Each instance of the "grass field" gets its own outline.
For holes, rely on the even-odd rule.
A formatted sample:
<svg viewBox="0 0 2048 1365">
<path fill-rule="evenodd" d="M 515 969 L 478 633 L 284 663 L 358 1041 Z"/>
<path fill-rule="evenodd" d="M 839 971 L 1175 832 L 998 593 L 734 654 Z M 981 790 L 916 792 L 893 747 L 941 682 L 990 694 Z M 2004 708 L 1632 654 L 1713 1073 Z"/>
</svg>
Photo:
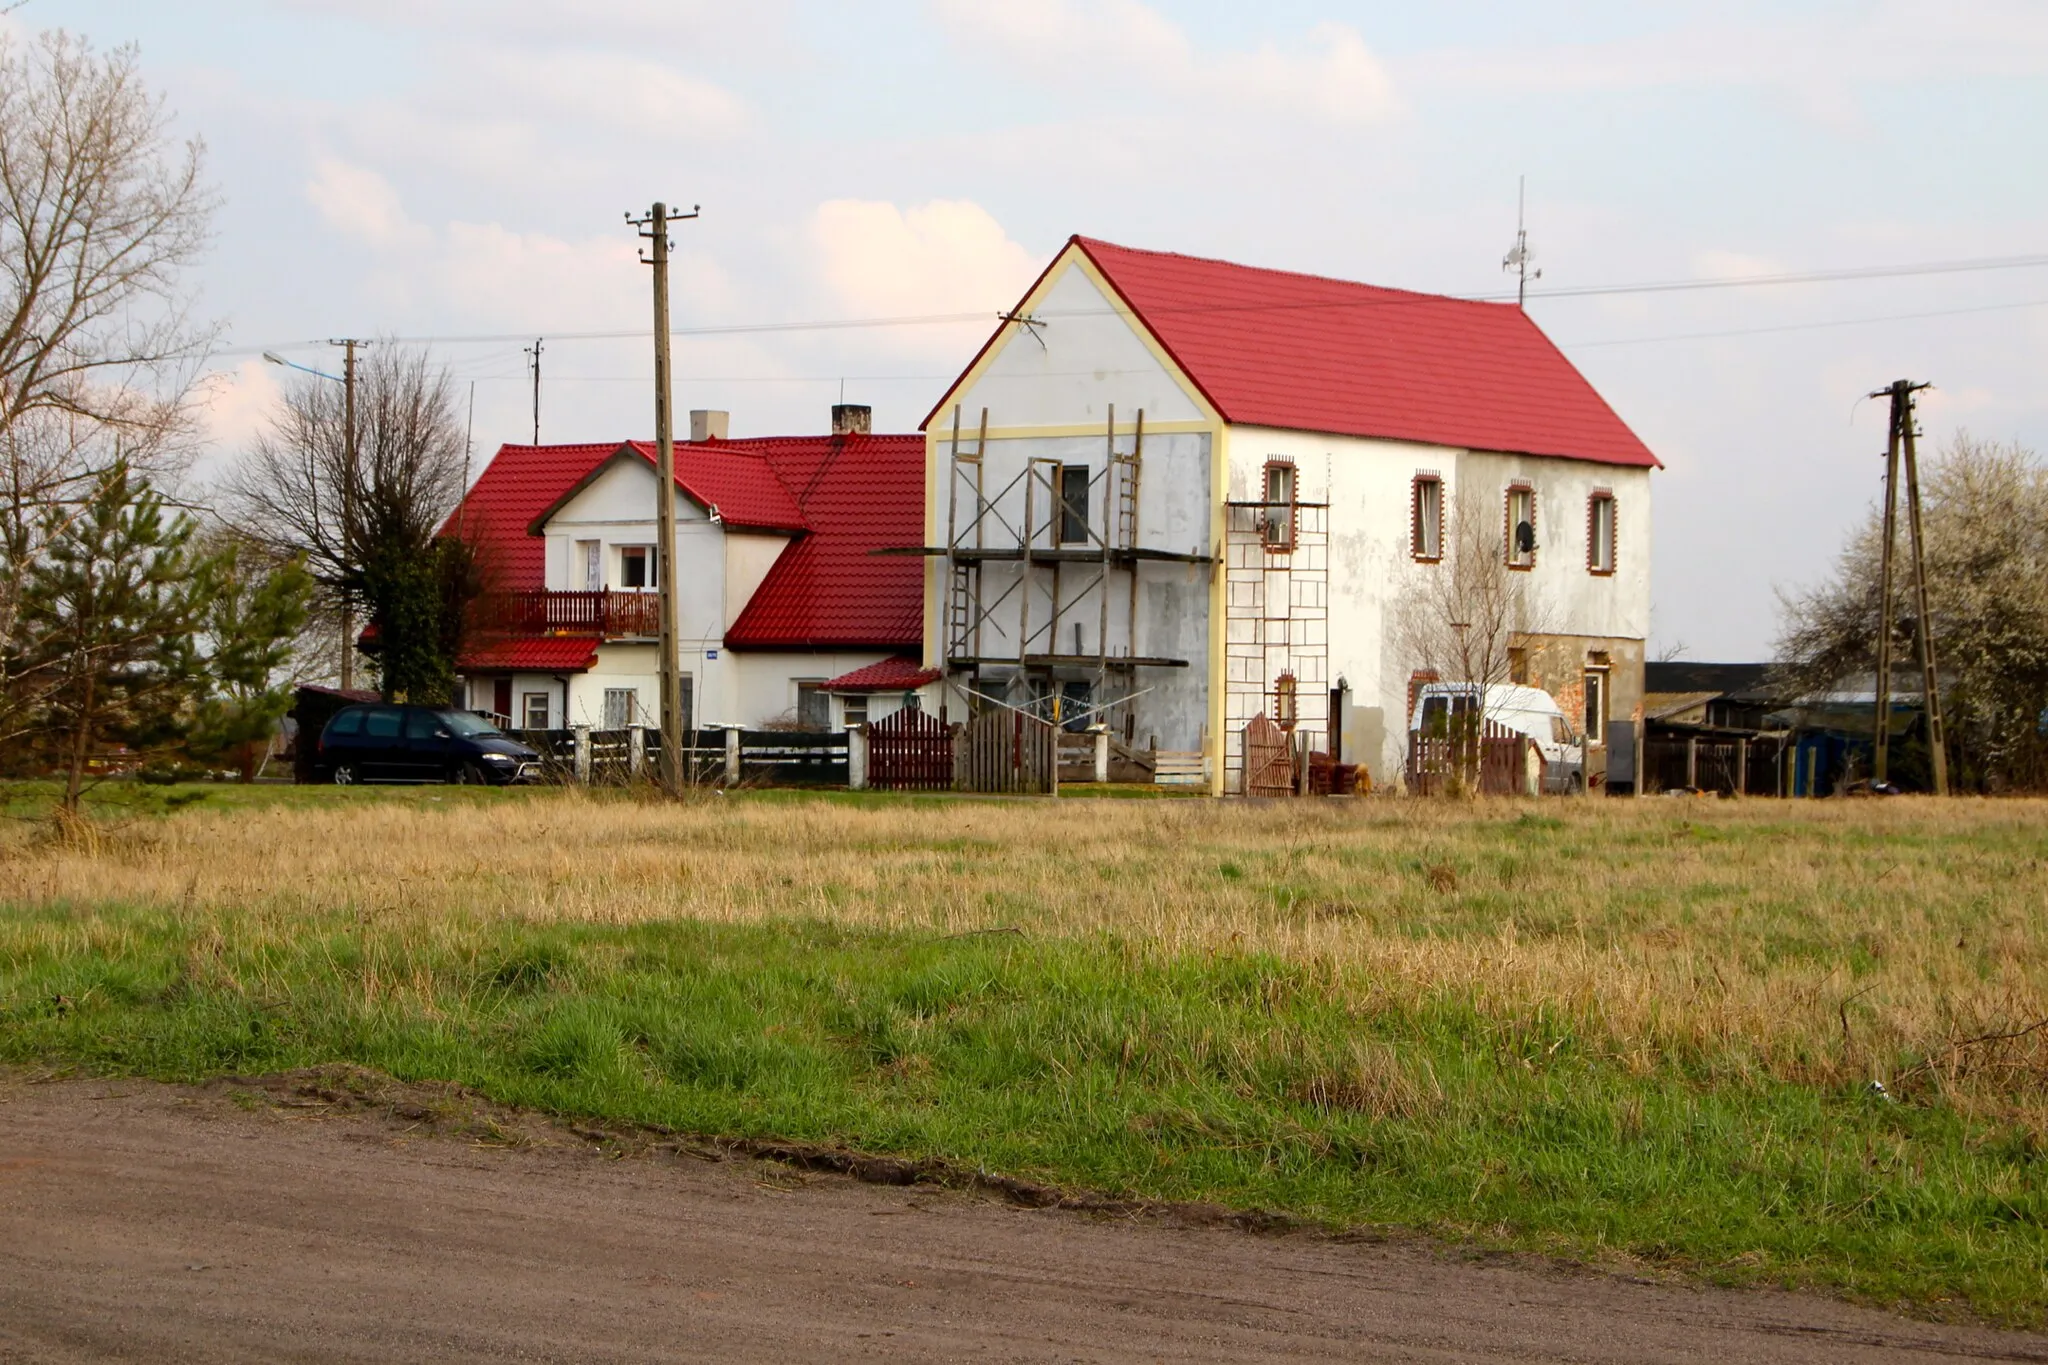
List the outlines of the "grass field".
<svg viewBox="0 0 2048 1365">
<path fill-rule="evenodd" d="M 1559 801 L 1487 804 L 1014 801 L 744 794 L 667 807 L 616 794 L 195 788 L 136 795 L 106 787 L 97 833 L 60 840 L 30 818 L 0 820 L 0 1059 L 176 1078 L 352 1061 L 409 1078 L 457 1080 L 508 1102 L 695 1131 L 842 1143 L 1111 1192 L 1263 1208 L 1333 1224 L 1411 1227 L 1464 1242 L 1670 1267 L 1724 1281 L 1799 1284 L 2017 1324 L 2048 1321 L 2048 1026 L 2048 803 Z M 22 787 L 0 794 L 0 815 L 30 817 L 42 797 Z"/>
</svg>

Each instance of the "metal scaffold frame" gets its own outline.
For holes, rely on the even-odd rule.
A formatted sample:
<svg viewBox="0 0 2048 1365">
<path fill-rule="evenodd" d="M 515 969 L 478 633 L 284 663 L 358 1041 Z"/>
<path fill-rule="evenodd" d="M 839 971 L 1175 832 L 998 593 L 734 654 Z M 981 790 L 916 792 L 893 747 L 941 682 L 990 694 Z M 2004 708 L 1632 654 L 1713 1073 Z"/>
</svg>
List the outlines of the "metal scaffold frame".
<svg viewBox="0 0 2048 1365">
<path fill-rule="evenodd" d="M 1120 447 L 1113 405 L 1105 422 L 1105 463 L 1088 481 L 1083 502 L 1077 504 L 1065 476 L 1073 467 L 1051 456 L 1030 456 L 1011 479 L 991 494 L 987 486 L 988 412 L 984 407 L 968 446 L 959 405 L 955 405 L 948 451 L 947 541 L 922 553 L 945 560 L 944 664 L 949 673 L 967 675 L 972 694 L 984 667 L 1015 669 L 1018 675 L 1054 681 L 1054 670 L 1093 672 L 1097 711 L 1114 728 L 1130 729 L 1137 668 L 1187 667 L 1187 660 L 1140 656 L 1138 569 L 1143 562 L 1208 563 L 1210 557 L 1146 548 L 1140 544 L 1140 498 L 1145 434 L 1143 409 L 1139 409 L 1125 449 Z M 1091 594 L 1096 598 L 1096 652 L 1060 652 L 1060 632 Z M 984 600 L 984 567 L 992 563 L 1017 565 L 1017 574 L 990 600 Z M 1121 599 L 1125 649 L 1112 652 L 1113 599 Z M 995 615 L 1016 595 L 1014 642 Z M 1021 518 L 1013 523 L 1000 506 L 1021 493 Z M 1034 606 L 1046 607 L 1044 618 L 1033 625 Z M 991 634 L 1003 637 L 1000 653 Z"/>
</svg>

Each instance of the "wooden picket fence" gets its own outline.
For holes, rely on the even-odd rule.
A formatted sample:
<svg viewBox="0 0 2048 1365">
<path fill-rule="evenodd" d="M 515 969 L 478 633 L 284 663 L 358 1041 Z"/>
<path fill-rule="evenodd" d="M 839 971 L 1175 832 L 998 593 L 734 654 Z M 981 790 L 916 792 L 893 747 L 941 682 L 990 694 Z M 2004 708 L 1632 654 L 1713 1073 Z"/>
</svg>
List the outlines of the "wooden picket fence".
<svg viewBox="0 0 2048 1365">
<path fill-rule="evenodd" d="M 955 774 L 955 727 L 921 710 L 905 708 L 868 727 L 867 782 L 872 787 L 887 790 L 947 790 L 953 786 Z"/>
<path fill-rule="evenodd" d="M 1057 728 L 1052 723 L 1009 709 L 992 709 L 961 726 L 956 747 L 953 786 L 962 791 L 1002 793 L 1050 793 L 1057 790 Z"/>
<path fill-rule="evenodd" d="M 1469 773 L 1476 762 L 1481 794 L 1518 795 L 1529 792 L 1529 756 L 1534 743 L 1527 735 L 1488 718 L 1474 731 L 1459 732 L 1458 726 L 1443 734 L 1410 733 L 1407 781 L 1410 794 L 1433 796 L 1453 791 L 1460 769 Z"/>
</svg>

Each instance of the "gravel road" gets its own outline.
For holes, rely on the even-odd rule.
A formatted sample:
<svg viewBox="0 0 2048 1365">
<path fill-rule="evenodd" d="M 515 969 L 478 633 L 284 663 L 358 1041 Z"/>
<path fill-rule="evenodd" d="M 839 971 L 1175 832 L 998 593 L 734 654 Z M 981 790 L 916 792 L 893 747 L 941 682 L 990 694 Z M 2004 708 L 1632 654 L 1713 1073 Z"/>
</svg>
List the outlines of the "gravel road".
<svg viewBox="0 0 2048 1365">
<path fill-rule="evenodd" d="M 388 1090 L 373 1104 L 291 1078 L 199 1088 L 73 1080 L 38 1083 L 0 1074 L 0 1361 L 447 1361 L 1398 1361 L 1753 1362 L 2048 1359 L 2048 1337 L 1921 1324 L 1808 1296 L 1680 1288 L 1519 1260 L 1473 1260 L 1417 1242 L 1353 1242 L 1300 1233 L 1261 1234 L 1173 1213 L 1125 1217 L 1021 1207 L 983 1193 L 874 1184 L 649 1140 L 602 1141 L 539 1118 Z"/>
</svg>

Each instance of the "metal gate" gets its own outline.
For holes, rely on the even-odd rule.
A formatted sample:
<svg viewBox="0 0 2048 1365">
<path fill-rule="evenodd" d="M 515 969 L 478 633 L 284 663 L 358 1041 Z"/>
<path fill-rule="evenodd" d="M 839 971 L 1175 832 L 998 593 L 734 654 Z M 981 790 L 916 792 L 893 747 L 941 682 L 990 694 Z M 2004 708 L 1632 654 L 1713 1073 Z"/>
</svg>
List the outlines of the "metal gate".
<svg viewBox="0 0 2048 1365">
<path fill-rule="evenodd" d="M 1283 797 L 1295 795 L 1296 789 L 1292 736 L 1262 712 L 1246 724 L 1243 734 L 1244 775 L 1244 795 L 1256 797 Z"/>
<path fill-rule="evenodd" d="M 868 784 L 874 788 L 900 790 L 944 790 L 954 786 L 954 727 L 923 711 L 905 708 L 868 727 Z"/>
<path fill-rule="evenodd" d="M 1056 727 L 1049 722 L 1010 709 L 992 709 L 966 723 L 960 730 L 955 749 L 954 784 L 958 790 L 980 792 L 1050 793 L 1057 790 Z"/>
</svg>

